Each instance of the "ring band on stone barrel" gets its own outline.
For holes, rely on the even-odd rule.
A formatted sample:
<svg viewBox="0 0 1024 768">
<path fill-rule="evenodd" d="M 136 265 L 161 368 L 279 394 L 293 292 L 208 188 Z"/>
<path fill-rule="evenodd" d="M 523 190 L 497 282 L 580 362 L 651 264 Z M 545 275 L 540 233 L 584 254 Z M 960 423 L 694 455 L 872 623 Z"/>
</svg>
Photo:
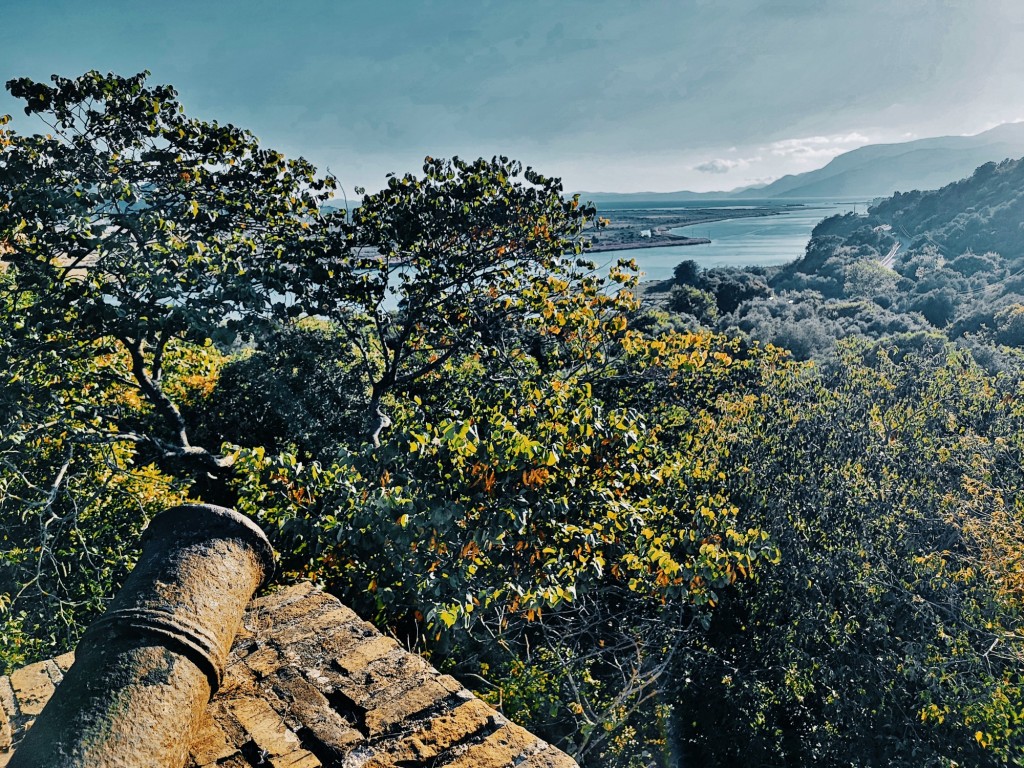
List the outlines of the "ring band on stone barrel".
<svg viewBox="0 0 1024 768">
<path fill-rule="evenodd" d="M 90 625 L 82 640 L 101 642 L 105 632 L 132 632 L 155 636 L 163 640 L 169 640 L 178 645 L 193 662 L 204 671 L 209 679 L 212 691 L 218 690 L 223 680 L 223 670 L 226 663 L 226 654 L 220 648 L 216 637 L 201 626 L 166 611 L 153 609 L 129 608 L 109 611 Z"/>
</svg>

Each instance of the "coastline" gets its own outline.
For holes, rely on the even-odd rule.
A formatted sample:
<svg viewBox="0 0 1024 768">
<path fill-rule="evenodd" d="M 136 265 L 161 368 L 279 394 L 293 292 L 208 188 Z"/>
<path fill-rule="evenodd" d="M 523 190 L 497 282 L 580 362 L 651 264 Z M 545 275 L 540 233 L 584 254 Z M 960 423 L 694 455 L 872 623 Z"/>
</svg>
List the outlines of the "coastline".
<svg viewBox="0 0 1024 768">
<path fill-rule="evenodd" d="M 686 227 L 742 218 L 755 218 L 780 215 L 793 209 L 788 206 L 766 206 L 754 208 L 737 208 L 714 210 L 695 208 L 682 213 L 676 210 L 650 209 L 611 209 L 604 212 L 609 220 L 608 225 L 598 233 L 594 233 L 591 247 L 587 250 L 594 253 L 621 250 L 637 250 L 663 247 L 711 244 L 711 240 L 706 237 L 690 237 L 670 232 Z M 638 234 L 646 230 L 649 234 L 643 238 Z"/>
<path fill-rule="evenodd" d="M 667 240 L 650 238 L 651 242 L 638 242 L 594 244 L 586 252 L 591 253 L 624 250 L 634 250 L 665 247 L 711 244 L 711 240 L 707 238 L 691 238 L 666 235 Z"/>
<path fill-rule="evenodd" d="M 707 237 L 689 237 L 679 232 L 684 229 L 724 221 L 755 218 L 776 217 L 792 213 L 830 210 L 832 206 L 821 204 L 774 204 L 768 203 L 762 206 L 742 207 L 669 209 L 649 208 L 607 209 L 600 211 L 608 220 L 605 227 L 591 234 L 591 245 L 587 252 L 595 253 L 652 249 L 676 246 L 703 245 L 712 244 L 713 240 Z"/>
</svg>

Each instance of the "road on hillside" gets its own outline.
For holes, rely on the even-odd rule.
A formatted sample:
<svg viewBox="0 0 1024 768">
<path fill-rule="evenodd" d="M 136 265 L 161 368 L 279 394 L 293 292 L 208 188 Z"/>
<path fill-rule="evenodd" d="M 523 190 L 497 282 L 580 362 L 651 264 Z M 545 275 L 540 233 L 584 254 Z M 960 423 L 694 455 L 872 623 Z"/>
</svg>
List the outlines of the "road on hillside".
<svg viewBox="0 0 1024 768">
<path fill-rule="evenodd" d="M 901 246 L 901 244 L 898 240 L 892 247 L 888 253 L 880 262 L 881 265 L 886 268 L 891 269 L 893 265 L 895 257 Z"/>
</svg>

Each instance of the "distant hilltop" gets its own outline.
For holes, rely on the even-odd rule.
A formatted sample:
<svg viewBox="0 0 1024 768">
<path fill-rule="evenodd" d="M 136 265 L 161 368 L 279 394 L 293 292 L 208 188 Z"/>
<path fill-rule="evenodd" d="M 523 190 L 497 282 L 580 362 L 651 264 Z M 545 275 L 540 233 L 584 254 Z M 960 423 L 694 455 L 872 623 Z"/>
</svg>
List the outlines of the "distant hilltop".
<svg viewBox="0 0 1024 768">
<path fill-rule="evenodd" d="M 599 204 L 636 201 L 680 202 L 710 199 L 797 199 L 802 198 L 887 197 L 898 191 L 935 189 L 972 174 L 977 167 L 989 162 L 1024 156 L 1024 122 L 1004 124 L 972 136 L 948 136 L 922 139 L 900 143 L 867 145 L 835 157 L 825 167 L 805 173 L 785 176 L 767 185 L 741 188 L 727 191 L 702 193 L 686 191 L 662 193 L 580 193 L 583 198 Z"/>
</svg>

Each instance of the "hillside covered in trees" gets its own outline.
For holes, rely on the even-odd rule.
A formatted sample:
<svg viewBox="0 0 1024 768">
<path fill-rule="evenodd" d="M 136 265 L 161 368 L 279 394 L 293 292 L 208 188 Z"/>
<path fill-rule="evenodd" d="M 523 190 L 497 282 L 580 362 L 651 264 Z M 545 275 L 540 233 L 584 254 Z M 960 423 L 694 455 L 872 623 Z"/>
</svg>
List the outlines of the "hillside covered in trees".
<svg viewBox="0 0 1024 768">
<path fill-rule="evenodd" d="M 1024 160 L 1014 160 L 980 166 L 971 177 L 934 191 L 901 193 L 875 203 L 864 216 L 851 214 L 826 219 L 816 227 L 804 256 L 781 268 L 700 272 L 691 262 L 680 266 L 674 282 L 660 287 L 672 291 L 669 306 L 706 326 L 739 330 L 759 340 L 788 348 L 799 358 L 826 358 L 834 352 L 836 340 L 855 336 L 879 339 L 895 335 L 936 333 L 972 349 L 978 358 L 994 365 L 1007 354 L 1003 347 L 1018 348 L 1024 341 L 1024 246 L 1020 233 L 1024 202 Z"/>
<path fill-rule="evenodd" d="M 306 163 L 267 149 L 248 131 L 187 116 L 171 87 L 91 72 L 79 78 L 7 83 L 45 132 L 29 135 L 0 126 L 0 660 L 5 670 L 70 648 L 132 566 L 132 543 L 153 513 L 187 498 L 233 505 L 263 525 L 280 555 L 279 582 L 312 578 L 585 766 L 985 766 L 1024 761 L 1024 419 L 1022 370 L 1011 337 L 1017 252 L 1008 245 L 1017 163 L 982 169 L 962 186 L 885 200 L 868 215 L 824 221 L 802 261 L 778 271 L 704 272 L 683 264 L 661 310 L 636 299 L 636 269 L 624 261 L 603 278 L 585 256 L 597 213 L 554 180 L 508 159 L 426 159 L 420 173 L 395 176 L 348 214 L 325 207 L 337 182 Z M 893 269 L 881 264 L 899 239 Z"/>
</svg>

